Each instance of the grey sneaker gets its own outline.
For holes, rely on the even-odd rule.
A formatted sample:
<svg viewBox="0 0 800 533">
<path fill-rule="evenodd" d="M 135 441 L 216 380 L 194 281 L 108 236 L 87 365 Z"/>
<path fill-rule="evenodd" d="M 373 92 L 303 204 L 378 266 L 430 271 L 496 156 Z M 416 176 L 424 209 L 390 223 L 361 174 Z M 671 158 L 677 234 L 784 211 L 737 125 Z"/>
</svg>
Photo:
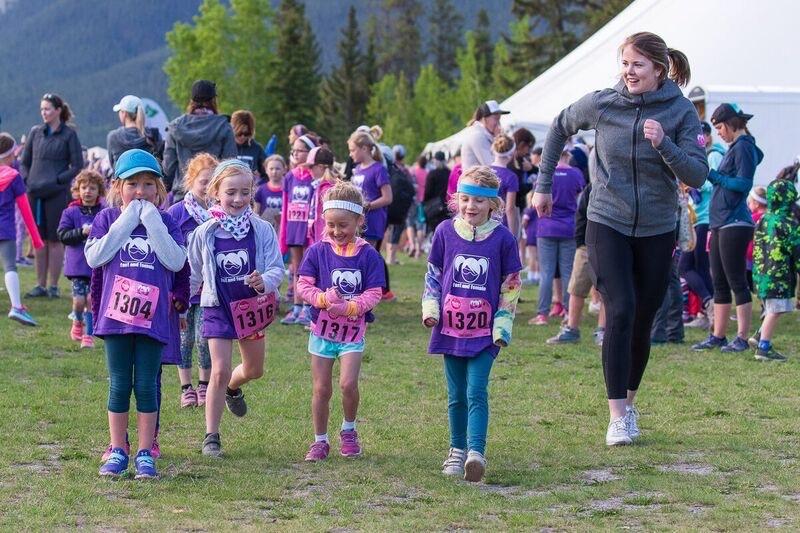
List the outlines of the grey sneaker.
<svg viewBox="0 0 800 533">
<path fill-rule="evenodd" d="M 756 360 L 763 361 L 786 362 L 788 358 L 775 350 L 774 347 L 770 346 L 770 349 L 766 351 L 761 349 L 757 349 L 754 356 Z"/>
<path fill-rule="evenodd" d="M 559 334 L 551 338 L 547 339 L 546 343 L 553 345 L 571 343 L 576 343 L 580 341 L 580 332 L 578 328 L 573 329 L 568 326 L 563 326 L 560 331 Z"/>
<path fill-rule="evenodd" d="M 467 455 L 467 459 L 464 465 L 464 480 L 472 482 L 479 482 L 483 477 L 486 467 L 486 460 L 483 454 L 474 450 L 470 450 Z"/>
<path fill-rule="evenodd" d="M 206 435 L 203 441 L 202 448 L 202 454 L 206 456 L 213 457 L 219 457 L 222 455 L 220 435 L 219 433 L 210 433 Z"/>
<path fill-rule="evenodd" d="M 227 392 L 225 397 L 226 405 L 229 411 L 233 414 L 238 417 L 243 417 L 247 412 L 247 407 L 246 403 L 244 399 L 243 391 L 239 388 L 239 393 L 234 396 L 229 395 Z"/>
<path fill-rule="evenodd" d="M 695 319 L 685 324 L 684 323 L 684 327 L 689 328 L 694 328 L 703 329 L 707 330 L 711 324 L 709 320 L 706 316 L 702 314 L 698 314 Z"/>
<path fill-rule="evenodd" d="M 593 335 L 595 344 L 602 347 L 604 338 L 604 334 L 605 332 L 604 328 L 598 328 L 594 331 Z"/>
<path fill-rule="evenodd" d="M 442 473 L 449 476 L 455 476 L 462 477 L 464 474 L 464 465 L 466 458 L 466 450 L 451 447 L 447 457 L 442 466 L 443 468 Z"/>
<path fill-rule="evenodd" d="M 713 335 L 714 334 L 710 334 L 706 340 L 696 344 L 691 347 L 695 351 L 702 351 L 711 350 L 717 348 L 722 348 L 728 344 L 726 337 L 720 338 Z"/>
<path fill-rule="evenodd" d="M 606 437 L 606 445 L 611 446 L 628 445 L 632 444 L 632 440 L 628 431 L 627 416 L 621 416 L 610 421 L 608 427 Z"/>
<path fill-rule="evenodd" d="M 44 297 L 48 296 L 48 290 L 43 287 L 37 285 L 27 293 L 24 296 L 32 298 L 37 297 Z"/>
<path fill-rule="evenodd" d="M 47 294 L 48 298 L 52 299 L 56 299 L 60 298 L 60 291 L 58 287 L 59 286 L 50 286 L 47 290 Z"/>
<path fill-rule="evenodd" d="M 635 407 L 631 406 L 626 406 L 626 415 L 625 415 L 628 431 L 629 436 L 632 441 L 636 440 L 641 434 L 640 430 L 638 426 L 638 422 L 639 412 Z"/>
<path fill-rule="evenodd" d="M 747 341 L 737 336 L 734 340 L 729 343 L 721 348 L 721 352 L 726 353 L 738 353 L 747 350 L 749 346 Z"/>
</svg>

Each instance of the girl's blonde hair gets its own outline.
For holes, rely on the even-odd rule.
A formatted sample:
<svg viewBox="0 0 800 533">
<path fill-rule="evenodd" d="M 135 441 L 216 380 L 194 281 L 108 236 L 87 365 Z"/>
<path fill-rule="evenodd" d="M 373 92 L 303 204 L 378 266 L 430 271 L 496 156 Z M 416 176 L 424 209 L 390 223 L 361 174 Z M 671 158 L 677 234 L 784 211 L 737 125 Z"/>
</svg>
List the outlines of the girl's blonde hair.
<svg viewBox="0 0 800 533">
<path fill-rule="evenodd" d="M 106 192 L 105 189 L 105 178 L 95 170 L 88 169 L 84 169 L 74 179 L 71 189 L 73 199 L 79 199 L 80 195 L 80 186 L 85 183 L 94 184 L 98 187 L 98 199 L 104 197 Z"/>
<path fill-rule="evenodd" d="M 286 169 L 287 165 L 285 159 L 279 154 L 274 154 L 266 158 L 264 165 L 265 169 L 270 162 L 276 161 L 278 162 Z"/>
<path fill-rule="evenodd" d="M 188 163 L 184 177 L 184 187 L 188 192 L 193 186 L 200 173 L 206 170 L 213 170 L 220 162 L 212 155 L 203 152 L 194 156 Z"/>
<path fill-rule="evenodd" d="M 368 132 L 356 130 L 356 131 L 352 133 L 348 140 L 348 144 L 352 143 L 356 146 L 361 148 L 365 147 L 369 147 L 373 160 L 383 163 L 384 161 L 382 153 L 374 137 Z"/>
<path fill-rule="evenodd" d="M 361 191 L 349 182 L 344 181 L 340 181 L 328 190 L 324 196 L 323 201 L 331 201 L 335 200 L 344 201 L 364 206 L 364 200 Z"/>
<path fill-rule="evenodd" d="M 153 173 L 144 171 L 137 173 L 125 179 L 113 179 L 107 197 L 107 202 L 110 206 L 119 207 L 122 205 L 122 189 L 125 181 L 142 176 L 146 176 L 155 180 L 157 191 L 154 205 L 160 208 L 164 203 L 167 197 L 167 192 L 162 178 Z"/>
<path fill-rule="evenodd" d="M 227 159 L 219 163 L 215 169 L 207 188 L 207 197 L 213 201 L 217 201 L 217 194 L 224 179 L 238 174 L 242 174 L 248 176 L 253 184 L 255 184 L 253 174 L 248 165 L 237 159 Z"/>
<path fill-rule="evenodd" d="M 526 195 L 526 205 L 531 208 L 535 207 L 534 206 L 533 203 L 533 197 L 536 191 L 532 190 Z"/>
<path fill-rule="evenodd" d="M 466 170 L 459 178 L 458 183 L 468 180 L 474 182 L 483 187 L 499 189 L 501 181 L 495 172 L 489 166 L 475 166 Z M 499 197 L 489 198 L 490 206 L 490 218 L 498 220 L 501 219 L 504 211 L 504 201 Z M 459 193 L 457 192 L 452 195 L 448 206 L 451 212 L 455 214 L 458 212 Z"/>
<path fill-rule="evenodd" d="M 506 134 L 502 133 L 495 137 L 491 146 L 492 151 L 497 154 L 503 155 L 508 153 L 515 147 L 515 143 L 512 137 Z"/>
</svg>

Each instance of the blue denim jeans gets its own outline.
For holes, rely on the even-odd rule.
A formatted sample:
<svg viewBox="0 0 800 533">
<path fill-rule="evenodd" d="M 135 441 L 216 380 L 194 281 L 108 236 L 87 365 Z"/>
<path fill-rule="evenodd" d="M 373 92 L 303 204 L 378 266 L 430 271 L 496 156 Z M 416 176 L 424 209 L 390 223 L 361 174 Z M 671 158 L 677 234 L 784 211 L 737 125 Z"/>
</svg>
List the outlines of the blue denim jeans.
<svg viewBox="0 0 800 533">
<path fill-rule="evenodd" d="M 463 357 L 444 355 L 444 367 L 448 390 L 448 413 L 450 433 L 450 446 L 464 450 L 474 450 L 483 454 L 485 450 L 489 416 L 488 399 L 488 381 L 494 359 L 490 353 L 483 352 L 473 357 Z"/>
<path fill-rule="evenodd" d="M 552 287 L 557 265 L 559 269 L 562 282 L 562 300 L 564 307 L 568 309 L 569 301 L 568 287 L 576 249 L 576 241 L 571 238 L 560 238 L 538 237 L 537 243 L 540 277 L 538 307 L 538 314 L 549 314 L 552 297 Z"/>
</svg>

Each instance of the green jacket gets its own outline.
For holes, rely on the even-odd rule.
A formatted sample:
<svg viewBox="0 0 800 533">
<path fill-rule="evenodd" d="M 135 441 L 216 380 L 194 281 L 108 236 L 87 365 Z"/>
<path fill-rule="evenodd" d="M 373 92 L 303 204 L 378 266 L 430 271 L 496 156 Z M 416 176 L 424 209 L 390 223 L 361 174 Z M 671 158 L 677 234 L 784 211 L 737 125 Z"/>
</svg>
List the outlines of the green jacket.
<svg viewBox="0 0 800 533">
<path fill-rule="evenodd" d="M 799 197 L 794 183 L 784 180 L 775 180 L 767 187 L 767 211 L 757 225 L 754 238 L 754 260 L 753 277 L 758 296 L 763 299 L 786 299 L 794 297 L 797 274 L 800 269 L 800 227 L 792 212 L 792 207 Z"/>
</svg>

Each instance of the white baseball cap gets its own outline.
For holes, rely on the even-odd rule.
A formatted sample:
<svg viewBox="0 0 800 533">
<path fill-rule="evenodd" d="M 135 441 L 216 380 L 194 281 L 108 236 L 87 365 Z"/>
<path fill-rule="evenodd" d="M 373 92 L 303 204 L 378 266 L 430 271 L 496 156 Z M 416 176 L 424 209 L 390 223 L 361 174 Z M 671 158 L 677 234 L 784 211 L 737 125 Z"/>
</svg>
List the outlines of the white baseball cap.
<svg viewBox="0 0 800 533">
<path fill-rule="evenodd" d="M 122 110 L 131 113 L 136 113 L 139 106 L 141 106 L 142 102 L 140 98 L 136 96 L 132 95 L 126 95 L 121 99 L 119 103 L 113 106 L 113 111 L 117 112 Z"/>
</svg>

